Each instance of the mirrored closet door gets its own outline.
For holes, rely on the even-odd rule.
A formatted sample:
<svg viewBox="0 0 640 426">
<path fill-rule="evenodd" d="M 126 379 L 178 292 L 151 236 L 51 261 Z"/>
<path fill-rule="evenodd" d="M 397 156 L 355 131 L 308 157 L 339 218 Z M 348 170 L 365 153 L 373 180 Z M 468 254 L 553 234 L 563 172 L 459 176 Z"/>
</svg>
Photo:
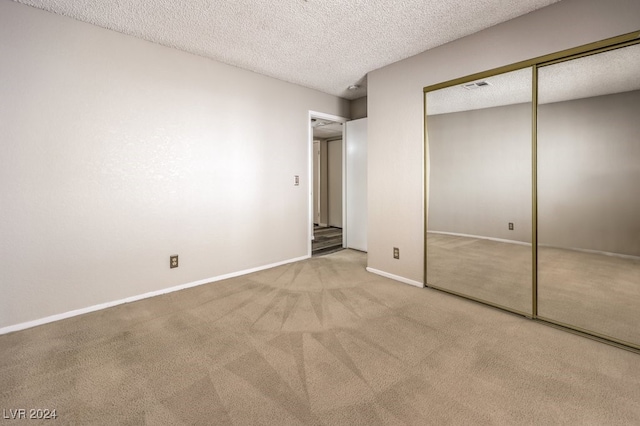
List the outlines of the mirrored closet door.
<svg viewBox="0 0 640 426">
<path fill-rule="evenodd" d="M 426 96 L 427 201 L 426 280 L 428 286 L 438 288 L 527 315 L 532 316 L 532 149 L 532 69 L 530 67 L 428 92 Z"/>
<path fill-rule="evenodd" d="M 640 342 L 640 46 L 636 44 L 545 66 L 538 68 L 538 115 L 537 138 L 538 168 L 538 317 L 607 338 L 638 346 Z"/>
<path fill-rule="evenodd" d="M 425 283 L 432 287 L 603 339 L 608 343 L 640 352 L 640 71 L 640 31 L 425 88 Z"/>
</svg>

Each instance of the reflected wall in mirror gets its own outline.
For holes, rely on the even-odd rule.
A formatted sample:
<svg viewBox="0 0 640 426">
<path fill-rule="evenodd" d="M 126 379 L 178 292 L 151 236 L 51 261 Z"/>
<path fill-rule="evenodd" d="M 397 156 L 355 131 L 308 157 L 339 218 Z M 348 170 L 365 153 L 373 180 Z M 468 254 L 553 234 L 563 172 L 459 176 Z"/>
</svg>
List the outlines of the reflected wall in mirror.
<svg viewBox="0 0 640 426">
<path fill-rule="evenodd" d="M 538 106 L 538 315 L 543 318 L 640 346 L 640 71 L 640 44 L 538 68 Z"/>
<path fill-rule="evenodd" d="M 428 159 L 427 172 L 427 244 L 426 279 L 427 285 L 463 295 L 528 315 L 532 315 L 532 250 L 531 246 L 532 224 L 531 164 L 532 68 L 525 68 L 465 84 L 432 91 L 426 93 L 427 115 L 426 119 Z"/>
</svg>

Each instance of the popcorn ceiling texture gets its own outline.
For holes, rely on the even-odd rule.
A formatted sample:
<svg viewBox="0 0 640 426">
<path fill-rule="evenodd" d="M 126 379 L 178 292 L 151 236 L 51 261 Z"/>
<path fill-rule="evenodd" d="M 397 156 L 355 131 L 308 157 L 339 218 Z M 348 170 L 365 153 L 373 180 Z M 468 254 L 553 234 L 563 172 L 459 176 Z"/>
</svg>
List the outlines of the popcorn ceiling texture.
<svg viewBox="0 0 640 426">
<path fill-rule="evenodd" d="M 399 1 L 377 0 L 280 0 L 235 0 L 231 1 L 197 0 L 179 1 L 165 0 L 16 0 L 25 4 L 157 43 L 207 57 L 225 63 L 348 99 L 355 99 L 366 95 L 366 76 L 368 72 L 559 1 L 555 0 L 407 0 Z M 354 83 L 362 86 L 350 92 L 347 87 Z"/>
<path fill-rule="evenodd" d="M 538 76 L 538 104 L 545 104 L 640 90 L 640 51 L 640 44 L 555 64 L 540 68 Z M 480 89 L 468 90 L 459 85 L 429 92 L 427 96 L 427 112 L 431 115 L 493 107 L 521 103 L 532 102 L 531 88 L 532 80 L 531 67 L 520 70 L 482 79 L 491 85 Z"/>
</svg>

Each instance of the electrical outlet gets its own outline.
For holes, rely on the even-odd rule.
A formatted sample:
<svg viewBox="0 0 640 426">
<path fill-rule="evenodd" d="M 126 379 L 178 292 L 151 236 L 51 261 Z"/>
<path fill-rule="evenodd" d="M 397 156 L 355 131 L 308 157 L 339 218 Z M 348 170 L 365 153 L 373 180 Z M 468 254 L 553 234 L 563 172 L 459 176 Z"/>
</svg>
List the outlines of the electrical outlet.
<svg viewBox="0 0 640 426">
<path fill-rule="evenodd" d="M 170 257 L 170 268 L 177 268 L 179 265 L 178 259 L 178 255 L 173 255 L 171 256 Z"/>
<path fill-rule="evenodd" d="M 294 175 L 294 186 L 299 186 L 300 184 L 300 180 L 299 175 Z"/>
<path fill-rule="evenodd" d="M 399 252 L 399 248 L 395 247 L 393 249 L 393 258 L 395 259 L 399 259 L 400 257 Z"/>
<path fill-rule="evenodd" d="M 508 223 L 508 229 L 510 230 L 514 230 L 514 224 L 512 223 Z"/>
</svg>

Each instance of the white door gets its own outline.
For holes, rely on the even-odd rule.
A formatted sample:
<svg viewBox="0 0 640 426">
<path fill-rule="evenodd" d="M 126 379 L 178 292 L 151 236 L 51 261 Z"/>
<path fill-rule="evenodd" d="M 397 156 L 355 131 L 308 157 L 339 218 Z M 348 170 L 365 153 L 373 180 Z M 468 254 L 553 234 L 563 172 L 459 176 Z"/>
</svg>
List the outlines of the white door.
<svg viewBox="0 0 640 426">
<path fill-rule="evenodd" d="M 345 135 L 346 170 L 345 183 L 346 199 L 346 247 L 367 252 L 367 223 L 368 219 L 367 200 L 367 118 L 347 122 Z"/>
</svg>

